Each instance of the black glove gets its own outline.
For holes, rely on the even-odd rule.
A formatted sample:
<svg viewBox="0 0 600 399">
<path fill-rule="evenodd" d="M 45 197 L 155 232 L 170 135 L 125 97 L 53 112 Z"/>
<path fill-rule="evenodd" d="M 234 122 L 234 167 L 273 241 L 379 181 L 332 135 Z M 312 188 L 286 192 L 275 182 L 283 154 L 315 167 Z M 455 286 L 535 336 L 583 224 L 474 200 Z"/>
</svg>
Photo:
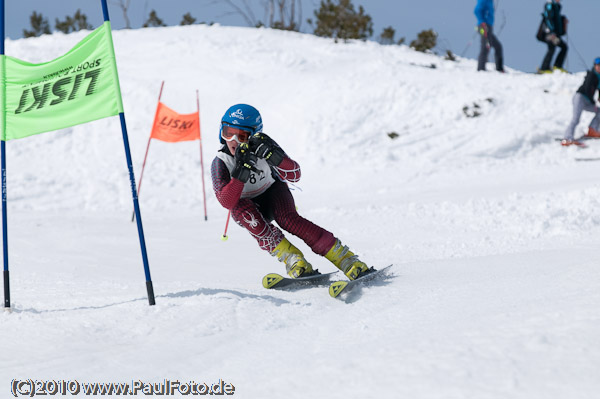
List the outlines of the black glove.
<svg viewBox="0 0 600 399">
<path fill-rule="evenodd" d="M 252 151 L 257 156 L 264 159 L 272 166 L 279 166 L 284 159 L 285 155 L 282 149 L 267 135 L 263 133 L 258 133 L 250 137 L 249 144 Z"/>
<path fill-rule="evenodd" d="M 245 183 L 247 182 L 250 177 L 251 171 L 256 170 L 255 167 L 257 159 L 256 155 L 251 152 L 247 143 L 242 143 L 237 146 L 234 157 L 236 165 L 232 172 L 231 176 Z"/>
</svg>

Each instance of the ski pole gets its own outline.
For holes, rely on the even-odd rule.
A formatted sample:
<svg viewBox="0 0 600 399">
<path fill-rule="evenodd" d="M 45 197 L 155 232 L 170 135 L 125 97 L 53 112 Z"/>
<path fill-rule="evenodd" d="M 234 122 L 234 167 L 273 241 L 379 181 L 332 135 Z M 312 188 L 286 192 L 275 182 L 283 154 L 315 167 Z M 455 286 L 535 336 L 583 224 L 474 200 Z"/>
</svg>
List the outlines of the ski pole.
<svg viewBox="0 0 600 399">
<path fill-rule="evenodd" d="M 227 241 L 228 239 L 227 233 L 228 227 L 229 222 L 230 218 L 231 211 L 229 211 L 227 217 L 225 228 L 224 232 L 221 238 L 222 241 Z"/>
<path fill-rule="evenodd" d="M 587 69 L 587 64 L 585 61 L 585 60 L 581 54 L 577 49 L 574 44 L 574 43 L 570 38 L 569 34 L 566 34 L 568 44 L 574 49 L 576 53 L 579 57 L 580 62 L 581 62 L 585 69 Z"/>
<path fill-rule="evenodd" d="M 460 55 L 462 57 L 464 57 L 466 53 L 473 43 L 474 40 L 477 34 L 477 31 L 475 31 L 472 36 L 470 40 L 468 41 L 466 46 L 465 48 Z"/>
<path fill-rule="evenodd" d="M 207 221 L 207 211 L 206 200 L 205 187 L 204 170 L 203 159 L 202 140 L 201 135 L 199 140 L 200 152 L 201 174 L 202 180 L 203 202 L 204 209 L 204 213 L 205 221 Z M 198 90 L 196 90 L 197 98 L 197 104 L 198 120 L 200 124 L 200 111 L 199 94 Z M 198 128 L 200 131 L 200 126 Z"/>
</svg>

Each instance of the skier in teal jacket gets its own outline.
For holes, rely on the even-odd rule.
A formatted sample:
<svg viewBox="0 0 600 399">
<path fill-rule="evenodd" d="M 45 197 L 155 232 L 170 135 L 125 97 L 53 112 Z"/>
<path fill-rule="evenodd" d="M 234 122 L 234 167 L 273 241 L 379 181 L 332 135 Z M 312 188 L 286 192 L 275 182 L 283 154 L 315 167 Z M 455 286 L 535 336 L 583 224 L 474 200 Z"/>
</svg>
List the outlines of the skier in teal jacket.
<svg viewBox="0 0 600 399">
<path fill-rule="evenodd" d="M 548 47 L 548 49 L 541 66 L 539 70 L 540 73 L 546 73 L 558 70 L 565 72 L 563 65 L 567 54 L 568 48 L 567 44 L 560 37 L 565 35 L 568 22 L 568 20 L 561 12 L 562 7 L 559 0 L 550 0 L 545 5 L 543 14 L 545 30 L 544 31 L 545 36 L 543 37 Z M 550 65 L 557 46 L 561 49 L 554 63 L 553 70 L 550 70 Z"/>
</svg>

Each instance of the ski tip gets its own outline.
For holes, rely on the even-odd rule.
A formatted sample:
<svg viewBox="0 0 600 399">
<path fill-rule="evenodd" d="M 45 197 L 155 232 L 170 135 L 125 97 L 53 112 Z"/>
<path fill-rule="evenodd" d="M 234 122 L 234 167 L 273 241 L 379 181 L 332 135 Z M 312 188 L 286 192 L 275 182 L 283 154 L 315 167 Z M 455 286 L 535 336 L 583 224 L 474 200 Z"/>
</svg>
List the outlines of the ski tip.
<svg viewBox="0 0 600 399">
<path fill-rule="evenodd" d="M 333 283 L 332 283 L 329 288 L 329 293 L 331 297 L 336 298 L 343 290 L 348 284 L 348 281 L 337 281 Z"/>
<path fill-rule="evenodd" d="M 393 265 L 394 267 L 394 264 L 390 264 L 378 270 L 379 272 L 383 272 L 392 267 Z"/>
<path fill-rule="evenodd" d="M 275 286 L 284 279 L 284 277 L 278 274 L 274 273 L 271 273 L 264 276 L 262 282 L 264 288 L 269 289 L 274 287 Z"/>
</svg>

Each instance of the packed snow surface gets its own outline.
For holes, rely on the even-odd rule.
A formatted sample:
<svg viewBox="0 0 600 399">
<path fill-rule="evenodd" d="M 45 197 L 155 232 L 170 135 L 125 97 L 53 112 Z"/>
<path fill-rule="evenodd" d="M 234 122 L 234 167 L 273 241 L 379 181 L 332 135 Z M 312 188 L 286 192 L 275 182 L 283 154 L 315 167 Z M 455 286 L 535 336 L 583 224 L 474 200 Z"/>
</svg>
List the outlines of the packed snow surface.
<svg viewBox="0 0 600 399">
<path fill-rule="evenodd" d="M 157 305 L 149 307 L 136 224 L 131 222 L 132 200 L 119 119 L 115 117 L 7 143 L 8 232 L 12 310 L 0 313 L 0 397 L 9 397 L 13 379 L 122 383 L 175 381 L 213 384 L 221 380 L 235 387 L 234 398 L 454 398 L 593 399 L 600 393 L 600 162 L 576 160 L 600 158 L 600 141 L 585 149 L 561 147 L 558 142 L 571 116 L 571 99 L 585 74 L 532 75 L 517 71 L 477 73 L 475 60 L 450 61 L 401 46 L 384 46 L 371 42 L 336 43 L 316 36 L 272 30 L 199 25 L 113 32 L 135 173 L 139 178 L 161 82 L 165 81 L 162 102 L 182 113 L 194 112 L 199 90 L 208 221 L 204 220 L 200 142 L 169 144 L 152 140 L 139 199 Z M 326 286 L 293 291 L 267 291 L 260 285 L 264 273 L 285 271 L 281 264 L 261 250 L 245 230 L 230 222 L 228 242 L 221 241 L 228 212 L 215 199 L 210 180 L 210 164 L 218 148 L 218 125 L 223 112 L 234 103 L 250 103 L 262 112 L 265 129 L 302 168 L 302 178 L 293 191 L 299 213 L 334 233 L 366 262 L 378 268 L 394 263 L 390 273 L 344 301 L 329 298 Z M 6 42 L 6 54 L 32 62 L 46 62 L 65 53 L 88 33 L 82 32 Z M 335 269 L 294 236 L 288 236 L 321 272 Z M 584 134 L 592 115 L 585 114 L 576 135 Z"/>
</svg>

